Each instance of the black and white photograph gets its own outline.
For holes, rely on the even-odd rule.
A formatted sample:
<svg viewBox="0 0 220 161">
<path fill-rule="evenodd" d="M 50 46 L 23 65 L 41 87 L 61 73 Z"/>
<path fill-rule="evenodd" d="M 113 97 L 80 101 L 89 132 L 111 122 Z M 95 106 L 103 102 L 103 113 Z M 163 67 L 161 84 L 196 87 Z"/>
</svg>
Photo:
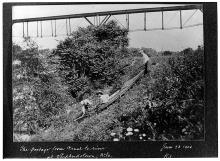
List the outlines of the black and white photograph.
<svg viewBox="0 0 220 161">
<path fill-rule="evenodd" d="M 202 5 L 165 5 L 153 4 L 133 5 L 91 5 L 82 6 L 66 5 L 58 6 L 13 6 L 13 64 L 12 78 L 13 82 L 13 119 L 14 141 L 141 141 L 164 140 L 204 140 L 204 79 L 203 72 L 204 68 L 203 61 L 203 20 Z M 69 15 L 74 10 L 76 16 L 59 16 L 58 12 L 63 15 Z M 37 19 L 26 18 L 29 16 L 40 17 Z M 60 18 L 53 17 L 48 15 L 55 15 Z M 39 16 L 49 17 L 47 19 Z"/>
<path fill-rule="evenodd" d="M 206 118 L 206 70 L 205 57 L 204 28 L 204 12 L 202 3 L 119 3 L 52 4 L 23 4 L 12 5 L 11 52 L 11 86 L 13 143 L 69 142 L 86 143 L 92 142 L 131 143 L 140 144 L 165 141 L 167 143 L 175 141 L 180 142 L 202 142 L 206 140 L 206 128 L 205 124 Z M 20 148 L 25 151 L 24 147 Z"/>
</svg>

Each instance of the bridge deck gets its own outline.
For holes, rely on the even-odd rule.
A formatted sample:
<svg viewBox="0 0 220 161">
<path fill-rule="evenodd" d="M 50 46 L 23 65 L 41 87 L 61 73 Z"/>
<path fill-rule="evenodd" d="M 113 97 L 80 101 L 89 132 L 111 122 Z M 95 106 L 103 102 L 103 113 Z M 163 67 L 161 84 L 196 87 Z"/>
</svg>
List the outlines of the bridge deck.
<svg viewBox="0 0 220 161">
<path fill-rule="evenodd" d="M 162 7 L 147 8 L 133 9 L 122 10 L 110 11 L 98 12 L 88 13 L 76 14 L 64 15 L 56 16 L 40 17 L 30 18 L 20 19 L 16 19 L 12 20 L 13 25 L 15 23 L 28 22 L 39 21 L 56 20 L 61 19 L 78 18 L 92 17 L 99 16 L 115 15 L 128 14 L 140 13 L 155 12 L 174 11 L 185 10 L 202 9 L 202 5 L 197 4 L 195 5 L 184 5 L 180 6 Z"/>
</svg>

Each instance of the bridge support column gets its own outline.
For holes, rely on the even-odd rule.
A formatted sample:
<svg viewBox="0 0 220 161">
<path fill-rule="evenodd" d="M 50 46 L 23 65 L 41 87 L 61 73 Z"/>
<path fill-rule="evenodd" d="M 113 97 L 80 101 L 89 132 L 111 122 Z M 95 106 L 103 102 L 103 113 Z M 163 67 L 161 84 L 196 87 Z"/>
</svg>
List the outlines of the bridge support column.
<svg viewBox="0 0 220 161">
<path fill-rule="evenodd" d="M 25 37 L 24 30 L 24 21 L 23 24 L 23 37 Z"/>
<path fill-rule="evenodd" d="M 68 36 L 69 35 L 68 32 L 68 27 L 67 18 L 66 21 L 66 35 Z"/>
<path fill-rule="evenodd" d="M 127 14 L 126 17 L 127 27 L 128 32 L 129 30 L 129 14 Z"/>
<path fill-rule="evenodd" d="M 182 13 L 180 9 L 180 29 L 184 28 L 182 26 Z"/>
<path fill-rule="evenodd" d="M 40 22 L 41 28 L 41 38 L 42 36 L 42 21 L 40 21 L 41 23 Z"/>
<path fill-rule="evenodd" d="M 38 29 L 38 20 L 37 22 L 37 37 L 39 37 L 39 35 L 38 32 L 39 34 Z"/>
<path fill-rule="evenodd" d="M 98 26 L 99 25 L 98 20 L 98 15 L 96 15 L 96 26 Z"/>
<path fill-rule="evenodd" d="M 144 14 L 144 31 L 146 31 L 146 11 Z"/>
<path fill-rule="evenodd" d="M 27 38 L 28 36 L 28 21 L 27 23 Z"/>
<path fill-rule="evenodd" d="M 71 26 L 70 17 L 69 19 L 69 31 L 71 35 Z"/>
<path fill-rule="evenodd" d="M 164 30 L 164 19 L 163 10 L 162 13 L 162 30 Z"/>
<path fill-rule="evenodd" d="M 53 21 L 51 19 L 51 26 L 52 36 L 53 38 Z"/>
<path fill-rule="evenodd" d="M 55 21 L 55 38 L 57 36 L 56 33 L 56 18 Z"/>
</svg>

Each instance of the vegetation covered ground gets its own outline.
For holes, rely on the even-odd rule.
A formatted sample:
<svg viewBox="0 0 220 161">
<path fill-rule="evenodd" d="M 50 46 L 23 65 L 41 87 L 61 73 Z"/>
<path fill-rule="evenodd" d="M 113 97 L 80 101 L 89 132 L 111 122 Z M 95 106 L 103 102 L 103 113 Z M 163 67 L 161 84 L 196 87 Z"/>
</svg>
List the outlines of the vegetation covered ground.
<svg viewBox="0 0 220 161">
<path fill-rule="evenodd" d="M 80 123 L 73 120 L 81 109 L 79 102 L 86 98 L 93 98 L 98 90 L 106 90 L 111 94 L 120 89 L 124 82 L 136 75 L 140 70 L 140 66 L 143 65 L 142 56 L 137 48 L 129 48 L 128 31 L 119 27 L 116 22 L 112 21 L 107 24 L 100 27 L 89 26 L 86 28 L 80 28 L 63 41 L 60 42 L 56 49 L 52 50 L 40 50 L 36 44 L 29 39 L 24 40 L 27 45 L 24 49 L 14 43 L 13 48 L 13 105 L 14 141 L 22 141 L 22 135 L 28 135 L 28 141 L 126 141 L 137 140 L 141 141 L 154 140 L 199 140 L 204 138 L 204 105 L 203 48 L 199 47 L 195 50 L 189 48 L 179 52 L 175 52 L 166 51 L 161 53 L 149 48 L 142 48 L 146 54 L 150 57 L 150 64 L 149 73 L 141 77 L 124 96 L 100 113 L 94 112 Z"/>
</svg>

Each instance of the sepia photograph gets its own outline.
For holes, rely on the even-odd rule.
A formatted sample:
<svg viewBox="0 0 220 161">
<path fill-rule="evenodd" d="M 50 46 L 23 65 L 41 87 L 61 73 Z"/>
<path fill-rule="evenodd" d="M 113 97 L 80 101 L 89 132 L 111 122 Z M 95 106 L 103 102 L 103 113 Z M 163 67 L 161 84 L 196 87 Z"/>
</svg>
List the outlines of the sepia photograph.
<svg viewBox="0 0 220 161">
<path fill-rule="evenodd" d="M 180 141 L 200 141 L 205 140 L 205 82 L 203 14 L 203 4 L 134 4 L 106 4 L 33 5 L 17 5 L 12 7 L 12 80 L 13 142 L 118 142 Z"/>
</svg>

